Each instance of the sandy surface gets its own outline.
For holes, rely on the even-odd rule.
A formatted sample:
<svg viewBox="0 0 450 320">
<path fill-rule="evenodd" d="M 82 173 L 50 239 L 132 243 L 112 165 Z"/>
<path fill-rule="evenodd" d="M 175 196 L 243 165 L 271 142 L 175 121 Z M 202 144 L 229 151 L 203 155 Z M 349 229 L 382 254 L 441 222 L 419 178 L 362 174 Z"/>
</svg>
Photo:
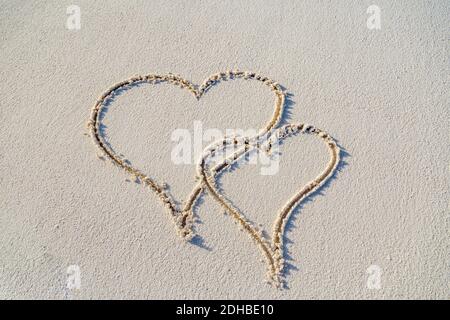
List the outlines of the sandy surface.
<svg viewBox="0 0 450 320">
<path fill-rule="evenodd" d="M 166 298 L 170 299 L 245 298 L 289 299 L 308 298 L 449 298 L 448 266 L 449 158 L 448 31 L 449 1 L 376 1 L 381 10 L 381 30 L 369 30 L 366 25 L 368 1 L 238 1 L 230 3 L 215 1 L 138 1 L 131 6 L 127 1 L 113 0 L 106 7 L 103 1 L 0 1 L 0 95 L 0 298 Z M 231 68 L 256 71 L 279 81 L 292 95 L 286 122 L 308 122 L 329 132 L 345 150 L 339 170 L 331 182 L 296 211 L 286 235 L 289 266 L 286 278 L 289 288 L 279 291 L 264 283 L 266 267 L 258 248 L 209 195 L 204 196 L 197 212 L 196 230 L 202 241 L 186 244 L 176 235 L 173 223 L 155 196 L 140 185 L 126 182 L 124 172 L 99 160 L 84 127 L 94 101 L 108 86 L 136 74 L 175 72 L 198 84 L 211 74 Z M 173 194 L 181 200 L 193 186 L 194 165 L 174 165 L 169 156 L 173 146 L 170 135 L 177 128 L 192 130 L 197 119 L 208 129 L 260 128 L 272 114 L 274 95 L 257 83 L 231 81 L 215 87 L 198 102 L 182 90 L 166 86 L 142 86 L 120 96 L 111 107 L 105 122 L 110 143 L 142 170 L 168 183 Z M 279 174 L 262 177 L 259 165 L 245 165 L 223 176 L 221 183 L 226 194 L 253 220 L 269 230 L 278 210 L 301 185 L 316 175 L 327 162 L 327 153 L 320 141 L 297 137 L 283 144 Z M 76 3 L 81 9 L 81 30 L 66 29 L 66 7 Z M 81 288 L 67 289 L 67 268 L 72 264 L 80 267 Z M 379 289 L 372 289 L 373 272 L 381 269 Z"/>
</svg>

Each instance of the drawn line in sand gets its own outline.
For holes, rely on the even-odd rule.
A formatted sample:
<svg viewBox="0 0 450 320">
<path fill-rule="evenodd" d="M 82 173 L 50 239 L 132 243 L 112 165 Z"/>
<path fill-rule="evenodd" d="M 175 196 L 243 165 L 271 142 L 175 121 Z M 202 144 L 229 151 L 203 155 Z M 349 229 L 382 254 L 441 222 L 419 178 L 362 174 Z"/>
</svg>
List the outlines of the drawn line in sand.
<svg viewBox="0 0 450 320">
<path fill-rule="evenodd" d="M 315 178 L 302 187 L 279 211 L 273 226 L 271 243 L 264 237 L 262 231 L 246 218 L 244 214 L 237 208 L 225 197 L 221 194 L 216 185 L 217 179 L 216 168 L 208 171 L 203 158 L 197 168 L 207 188 L 212 195 L 241 226 L 251 237 L 261 249 L 268 263 L 268 275 L 269 282 L 278 288 L 282 288 L 284 284 L 283 274 L 284 264 L 284 244 L 283 242 L 286 225 L 294 209 L 298 205 L 312 193 L 325 183 L 325 181 L 333 175 L 339 163 L 339 148 L 333 138 L 323 131 L 311 125 L 301 124 L 288 124 L 276 130 L 273 136 L 261 146 L 262 150 L 269 150 L 270 146 L 277 142 L 300 133 L 313 134 L 319 137 L 325 143 L 329 150 L 330 158 L 326 168 Z M 221 171 L 227 167 L 231 167 L 231 162 L 224 167 L 220 167 Z"/>
<path fill-rule="evenodd" d="M 289 124 L 277 129 L 281 120 L 284 108 L 285 94 L 277 82 L 251 72 L 235 71 L 228 71 L 210 76 L 198 87 L 179 76 L 171 74 L 163 75 L 152 74 L 143 76 L 135 76 L 127 80 L 115 84 L 102 94 L 93 106 L 88 126 L 93 142 L 112 163 L 123 169 L 134 178 L 140 180 L 157 195 L 173 218 L 178 232 L 182 238 L 188 241 L 194 236 L 193 227 L 193 208 L 204 190 L 209 191 L 212 195 L 250 236 L 255 241 L 262 251 L 268 263 L 268 281 L 279 289 L 284 285 L 283 275 L 284 263 L 284 245 L 283 241 L 286 225 L 294 209 L 299 204 L 328 180 L 335 172 L 339 162 L 339 148 L 333 138 L 323 131 L 311 125 L 301 124 Z M 116 90 L 127 88 L 141 82 L 154 84 L 164 82 L 176 85 L 189 91 L 198 99 L 207 92 L 209 88 L 223 80 L 236 79 L 240 78 L 257 80 L 267 85 L 276 95 L 275 107 L 272 117 L 266 125 L 255 137 L 229 137 L 212 143 L 204 149 L 197 166 L 197 182 L 194 186 L 182 209 L 177 206 L 174 198 L 165 192 L 164 183 L 158 184 L 155 180 L 129 164 L 126 159 L 113 151 L 100 132 L 102 110 L 105 106 L 105 101 L 113 97 Z M 300 133 L 313 134 L 319 137 L 327 145 L 330 155 L 330 160 L 326 168 L 314 179 L 301 188 L 279 211 L 273 226 L 271 241 L 267 240 L 261 231 L 220 192 L 216 185 L 218 176 L 227 169 L 236 161 L 256 149 L 268 150 L 275 143 Z M 211 168 L 206 167 L 207 160 L 231 144 L 241 147 L 228 158 Z M 271 138 L 265 139 L 266 134 Z"/>
<path fill-rule="evenodd" d="M 102 119 L 101 114 L 105 107 L 105 101 L 112 98 L 117 90 L 130 88 L 139 83 L 148 83 L 152 84 L 161 83 L 167 83 L 175 85 L 187 90 L 194 95 L 195 99 L 200 99 L 212 86 L 219 83 L 223 80 L 243 79 L 248 80 L 255 80 L 261 82 L 270 88 L 276 94 L 275 107 L 272 117 L 268 122 L 265 127 L 260 130 L 256 136 L 248 138 L 252 140 L 257 140 L 278 125 L 281 120 L 284 106 L 285 94 L 279 84 L 268 78 L 252 72 L 236 70 L 218 73 L 213 75 L 208 78 L 198 87 L 189 81 L 184 79 L 180 76 L 169 73 L 165 75 L 152 74 L 141 76 L 134 76 L 128 79 L 115 84 L 105 91 L 97 100 L 92 109 L 90 118 L 87 124 L 88 129 L 93 142 L 99 149 L 102 154 L 112 161 L 113 164 L 121 168 L 131 175 L 134 180 L 140 180 L 155 193 L 163 204 L 174 221 L 178 232 L 181 237 L 188 241 L 194 237 L 193 226 L 192 227 L 194 215 L 193 210 L 197 202 L 205 187 L 204 182 L 200 179 L 193 188 L 189 196 L 184 202 L 184 206 L 180 209 L 175 200 L 170 194 L 165 192 L 164 183 L 160 184 L 148 175 L 129 164 L 125 158 L 113 150 L 105 140 L 100 130 Z M 213 143 L 207 148 L 209 151 L 225 147 L 231 141 L 225 140 L 218 143 Z M 237 152 L 245 153 L 247 148 L 243 148 Z M 222 170 L 218 167 L 217 174 Z"/>
</svg>

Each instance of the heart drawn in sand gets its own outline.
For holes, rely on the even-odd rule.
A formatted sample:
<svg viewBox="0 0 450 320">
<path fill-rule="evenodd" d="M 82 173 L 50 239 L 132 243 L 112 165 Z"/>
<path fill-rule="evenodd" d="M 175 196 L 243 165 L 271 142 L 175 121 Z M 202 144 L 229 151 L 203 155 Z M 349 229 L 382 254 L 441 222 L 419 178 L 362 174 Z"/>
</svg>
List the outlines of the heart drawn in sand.
<svg viewBox="0 0 450 320">
<path fill-rule="evenodd" d="M 104 110 L 106 102 L 112 99 L 117 91 L 123 89 L 127 89 L 141 83 L 148 83 L 152 84 L 161 83 L 168 83 L 185 89 L 192 94 L 196 99 L 200 99 L 208 90 L 212 86 L 219 83 L 223 80 L 241 79 L 258 81 L 264 84 L 273 91 L 276 96 L 274 110 L 272 117 L 256 136 L 249 138 L 257 140 L 278 125 L 281 119 L 285 98 L 285 94 L 279 85 L 272 80 L 252 72 L 234 71 L 228 71 L 213 75 L 208 78 L 199 86 L 197 86 L 179 76 L 171 74 L 162 75 L 152 74 L 141 76 L 135 76 L 115 84 L 105 91 L 98 99 L 93 106 L 90 119 L 88 122 L 88 128 L 91 136 L 94 143 L 105 157 L 111 160 L 113 164 L 123 169 L 135 179 L 142 181 L 143 185 L 150 188 L 159 198 L 173 219 L 180 236 L 189 241 L 194 235 L 192 228 L 193 214 L 193 208 L 205 187 L 205 185 L 202 180 L 195 182 L 194 186 L 188 197 L 184 202 L 184 206 L 181 208 L 176 204 L 177 202 L 171 195 L 167 193 L 162 182 L 157 182 L 148 174 L 134 167 L 122 156 L 113 150 L 105 140 L 100 130 L 102 119 L 102 113 Z M 211 144 L 222 147 L 230 142 L 226 140 Z M 241 148 L 240 152 L 246 153 L 247 148 Z"/>
<path fill-rule="evenodd" d="M 105 157 L 109 158 L 115 165 L 121 168 L 155 192 L 163 203 L 174 221 L 179 234 L 186 240 L 190 240 L 194 234 L 192 229 L 193 209 L 202 192 L 206 190 L 213 196 L 253 239 L 261 249 L 268 263 L 268 273 L 269 281 L 277 287 L 281 287 L 284 282 L 283 278 L 284 258 L 284 247 L 283 240 L 287 222 L 294 208 L 315 191 L 328 179 L 334 174 L 339 162 L 339 148 L 333 138 L 323 131 L 311 125 L 299 124 L 289 124 L 277 129 L 281 120 L 285 101 L 285 94 L 279 85 L 271 79 L 250 72 L 232 71 L 211 75 L 203 84 L 197 86 L 179 76 L 171 74 L 163 75 L 152 74 L 143 76 L 135 76 L 112 86 L 100 96 L 93 107 L 88 126 L 94 144 L 98 147 Z M 189 91 L 195 98 L 200 99 L 208 90 L 212 86 L 223 80 L 236 79 L 240 78 L 257 80 L 270 88 L 276 96 L 274 111 L 272 117 L 265 126 L 253 137 L 238 137 L 224 138 L 214 142 L 204 149 L 197 166 L 197 179 L 189 196 L 184 203 L 183 208 L 179 208 L 174 198 L 165 191 L 164 184 L 156 182 L 153 178 L 134 167 L 120 155 L 113 151 L 102 135 L 100 128 L 102 119 L 101 115 L 106 101 L 113 98 L 117 90 L 128 88 L 140 83 L 148 83 L 152 84 L 164 82 L 173 84 Z M 312 180 L 295 193 L 279 211 L 274 222 L 271 239 L 267 239 L 259 229 L 236 207 L 221 193 L 216 184 L 218 177 L 234 163 L 254 150 L 264 150 L 268 152 L 276 144 L 289 137 L 295 136 L 301 133 L 315 135 L 321 139 L 329 149 L 330 159 L 326 167 L 316 178 Z M 224 160 L 211 166 L 209 161 L 229 146 L 233 146 L 234 153 Z"/>
<path fill-rule="evenodd" d="M 286 138 L 295 136 L 299 134 L 311 134 L 317 136 L 325 143 L 329 150 L 330 159 L 325 169 L 315 178 L 309 182 L 296 192 L 277 213 L 276 218 L 273 224 L 272 236 L 270 240 L 263 236 L 263 232 L 256 227 L 253 222 L 249 221 L 241 211 L 233 205 L 231 201 L 222 195 L 216 184 L 218 175 L 217 170 L 223 171 L 223 169 L 231 166 L 232 162 L 210 168 L 206 164 L 206 155 L 199 165 L 198 169 L 208 190 L 213 196 L 240 225 L 251 237 L 261 249 L 268 263 L 268 275 L 269 281 L 277 287 L 282 287 L 284 282 L 283 278 L 284 258 L 284 246 L 283 242 L 286 226 L 294 208 L 322 185 L 326 180 L 332 176 L 336 169 L 339 162 L 339 148 L 333 138 L 323 131 L 311 125 L 299 124 L 289 124 L 273 131 L 268 139 L 258 148 L 269 152 L 272 146 L 279 143 Z M 233 161 L 237 161 L 236 156 L 233 156 Z M 240 153 L 241 158 L 245 153 Z"/>
</svg>

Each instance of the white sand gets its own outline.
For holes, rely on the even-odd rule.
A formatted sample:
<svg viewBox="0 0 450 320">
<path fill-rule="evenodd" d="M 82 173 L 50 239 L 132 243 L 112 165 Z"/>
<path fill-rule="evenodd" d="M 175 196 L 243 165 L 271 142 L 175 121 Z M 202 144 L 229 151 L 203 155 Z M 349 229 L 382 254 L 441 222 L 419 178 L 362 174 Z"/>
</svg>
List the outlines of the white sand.
<svg viewBox="0 0 450 320">
<path fill-rule="evenodd" d="M 448 131 L 449 108 L 448 81 L 448 1 L 375 1 L 381 10 L 381 30 L 369 30 L 366 26 L 368 1 L 266 1 L 237 1 L 230 3 L 215 1 L 141 1 L 129 6 L 127 1 L 113 0 L 106 7 L 103 1 L 75 1 L 81 7 L 81 30 L 71 31 L 65 29 L 67 1 L 26 2 L 0 1 L 0 52 L 1 94 L 0 121 L 0 298 L 166 298 L 170 299 L 245 298 L 290 299 L 311 298 L 449 298 L 448 265 L 449 252 L 448 223 L 450 141 Z M 176 234 L 172 222 L 155 196 L 139 185 L 125 182 L 124 172 L 98 160 L 91 140 L 83 135 L 90 110 L 98 95 L 112 84 L 135 74 L 174 72 L 198 84 L 210 74 L 230 68 L 257 71 L 280 82 L 293 95 L 288 122 L 308 122 L 329 132 L 347 152 L 336 178 L 295 212 L 287 237 L 291 268 L 286 276 L 289 289 L 279 291 L 264 283 L 265 268 L 260 251 L 208 194 L 196 211 L 201 221 L 195 228 L 205 243 L 201 246 L 183 243 Z M 256 83 L 229 82 L 215 87 L 198 102 L 182 90 L 166 86 L 137 88 L 119 97 L 104 119 L 111 144 L 147 173 L 167 181 L 177 199 L 185 197 L 193 185 L 194 166 L 175 166 L 170 160 L 170 135 L 175 128 L 193 129 L 194 120 L 202 120 L 204 128 L 260 128 L 272 114 L 274 94 Z M 307 138 L 293 138 L 284 145 L 279 175 L 261 177 L 258 166 L 248 165 L 223 176 L 222 186 L 228 196 L 252 219 L 270 230 L 276 212 L 300 186 L 297 181 L 308 182 L 327 162 L 327 152 L 319 141 Z M 79 265 L 81 273 L 81 289 L 66 289 L 67 266 Z M 367 269 L 374 264 L 382 269 L 380 290 L 369 290 Z"/>
</svg>

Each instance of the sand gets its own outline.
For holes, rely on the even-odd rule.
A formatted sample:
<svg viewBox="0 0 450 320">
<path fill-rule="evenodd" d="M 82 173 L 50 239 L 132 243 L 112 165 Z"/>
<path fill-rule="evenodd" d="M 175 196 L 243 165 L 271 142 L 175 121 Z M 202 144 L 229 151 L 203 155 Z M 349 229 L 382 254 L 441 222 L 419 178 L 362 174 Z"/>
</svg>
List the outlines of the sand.
<svg viewBox="0 0 450 320">
<path fill-rule="evenodd" d="M 1 1 L 0 22 L 1 45 L 0 175 L 0 299 L 105 299 L 114 298 L 179 299 L 325 299 L 449 298 L 448 266 L 449 152 L 448 38 L 447 23 L 450 9 L 447 1 L 376 1 L 320 1 L 215 2 L 193 1 L 140 1 L 133 4 L 116 0 L 105 5 L 99 1 L 23 3 Z M 231 69 L 250 70 L 278 81 L 288 95 L 280 125 L 306 122 L 331 134 L 341 149 L 341 160 L 333 177 L 294 211 L 285 231 L 286 289 L 280 290 L 264 282 L 267 266 L 261 250 L 207 191 L 195 208 L 194 243 L 183 241 L 159 198 L 141 184 L 133 183 L 124 171 L 100 159 L 86 128 L 91 109 L 100 95 L 112 85 L 136 75 L 175 73 L 198 85 L 211 74 Z M 170 86 L 141 86 L 125 92 L 112 102 L 104 121 L 108 142 L 142 171 L 167 184 L 175 199 L 185 199 L 195 184 L 196 161 L 208 142 L 192 150 L 191 164 L 175 165 L 170 156 L 175 144 L 171 137 L 175 129 L 193 130 L 200 123 L 204 133 L 211 129 L 262 129 L 274 112 L 274 93 L 253 81 L 227 81 L 210 89 L 199 101 L 184 90 Z M 279 170 L 276 175 L 261 175 L 262 164 L 242 164 L 220 177 L 220 191 L 252 221 L 270 234 L 278 211 L 304 185 L 326 168 L 330 155 L 320 139 L 303 135 L 287 140 L 281 147 Z M 81 29 L 67 30 L 67 7 L 73 4 L 80 6 Z M 367 28 L 367 8 L 375 3 L 380 9 L 381 29 Z M 66 286 L 74 271 L 80 274 L 79 289 Z"/>
</svg>

